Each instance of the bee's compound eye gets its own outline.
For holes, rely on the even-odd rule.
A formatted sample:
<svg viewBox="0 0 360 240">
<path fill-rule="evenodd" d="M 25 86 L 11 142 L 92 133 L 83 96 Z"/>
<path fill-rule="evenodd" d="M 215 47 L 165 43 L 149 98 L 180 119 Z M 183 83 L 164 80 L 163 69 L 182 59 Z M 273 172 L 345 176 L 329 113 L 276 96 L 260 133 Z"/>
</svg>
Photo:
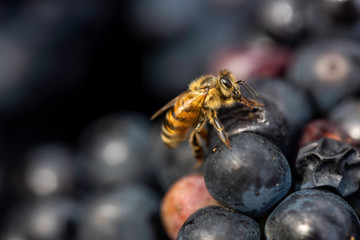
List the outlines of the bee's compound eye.
<svg viewBox="0 0 360 240">
<path fill-rule="evenodd" d="M 228 89 L 230 89 L 232 87 L 232 83 L 231 83 L 230 79 L 229 79 L 226 77 L 222 77 L 220 80 L 223 85 L 224 86 Z"/>
</svg>

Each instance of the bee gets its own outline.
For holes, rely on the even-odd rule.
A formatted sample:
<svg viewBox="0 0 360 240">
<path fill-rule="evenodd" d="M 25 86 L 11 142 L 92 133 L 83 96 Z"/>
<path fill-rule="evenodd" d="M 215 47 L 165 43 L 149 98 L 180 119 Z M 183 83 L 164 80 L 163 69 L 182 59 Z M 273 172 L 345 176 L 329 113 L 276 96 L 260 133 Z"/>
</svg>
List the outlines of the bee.
<svg viewBox="0 0 360 240">
<path fill-rule="evenodd" d="M 219 137 L 229 150 L 231 147 L 228 136 L 218 118 L 217 110 L 223 107 L 228 107 L 233 105 L 237 102 L 243 103 L 251 109 L 255 106 L 263 105 L 254 100 L 248 99 L 241 95 L 240 86 L 243 86 L 255 99 L 258 94 L 243 80 L 237 81 L 232 73 L 225 69 L 220 71 L 217 77 L 209 74 L 201 76 L 190 83 L 187 91 L 180 94 L 169 102 L 154 114 L 151 118 L 151 121 L 167 110 L 164 123 L 163 122 L 161 136 L 162 140 L 167 147 L 172 148 L 176 147 L 183 141 L 189 138 L 190 145 L 192 149 L 194 156 L 200 166 L 204 156 L 201 139 L 207 140 L 208 136 L 206 128 L 204 128 L 205 123 L 209 121 L 211 125 L 215 128 Z"/>
</svg>

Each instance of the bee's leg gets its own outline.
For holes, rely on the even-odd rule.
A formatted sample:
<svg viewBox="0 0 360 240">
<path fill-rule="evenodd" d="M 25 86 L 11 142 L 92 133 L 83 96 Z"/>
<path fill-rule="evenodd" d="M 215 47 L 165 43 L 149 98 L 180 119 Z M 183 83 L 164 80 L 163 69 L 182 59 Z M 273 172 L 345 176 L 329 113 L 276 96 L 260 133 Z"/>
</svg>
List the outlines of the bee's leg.
<svg viewBox="0 0 360 240">
<path fill-rule="evenodd" d="M 251 111 L 253 108 L 253 107 L 250 102 L 250 101 L 243 97 L 241 97 L 239 101 L 239 102 L 243 103 L 249 107 Z"/>
<path fill-rule="evenodd" d="M 243 97 L 241 97 L 239 102 L 244 103 L 246 105 L 252 110 L 254 106 L 263 106 L 263 104 L 262 103 L 258 103 L 257 101 L 249 99 L 247 99 Z"/>
<path fill-rule="evenodd" d="M 227 147 L 229 150 L 231 147 L 227 134 L 224 130 L 224 126 L 222 125 L 217 117 L 217 115 L 216 111 L 213 110 L 211 113 L 210 117 L 210 121 L 211 123 L 217 131 L 218 135 L 222 141 Z"/>
<path fill-rule="evenodd" d="M 262 103 L 260 103 L 256 101 L 251 99 L 247 99 L 247 100 L 251 105 L 256 107 L 257 106 L 264 106 L 264 104 Z"/>
<path fill-rule="evenodd" d="M 201 114 L 200 115 L 199 120 L 195 126 L 195 127 L 194 131 L 196 132 L 200 132 L 203 127 L 203 126 L 205 122 L 205 118 L 203 113 Z"/>
<path fill-rule="evenodd" d="M 196 126 L 194 130 L 196 132 L 200 134 L 198 135 L 200 135 L 202 139 L 204 139 L 206 145 L 208 146 L 208 133 L 206 129 L 204 128 L 205 120 L 206 120 L 205 115 L 203 112 L 200 116 L 199 121 Z"/>
<path fill-rule="evenodd" d="M 195 168 L 198 168 L 202 163 L 204 157 L 204 153 L 201 142 L 201 138 L 199 132 L 198 132 L 194 130 L 191 134 L 190 137 L 190 145 L 192 149 L 193 153 L 194 156 L 197 162 L 195 166 Z"/>
</svg>

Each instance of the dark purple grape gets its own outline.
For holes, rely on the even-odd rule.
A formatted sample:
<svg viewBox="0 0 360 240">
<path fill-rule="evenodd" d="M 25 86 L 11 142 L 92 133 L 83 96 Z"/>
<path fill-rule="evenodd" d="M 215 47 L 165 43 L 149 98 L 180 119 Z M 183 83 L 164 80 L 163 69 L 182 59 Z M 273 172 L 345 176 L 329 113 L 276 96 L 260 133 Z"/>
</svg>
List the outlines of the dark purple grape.
<svg viewBox="0 0 360 240">
<path fill-rule="evenodd" d="M 359 151 L 346 143 L 328 138 L 322 138 L 305 146 L 300 148 L 296 161 L 296 171 L 301 180 L 300 189 L 326 187 L 332 187 L 344 197 L 351 195 L 359 190 L 360 176 L 360 155 Z"/>
<path fill-rule="evenodd" d="M 208 239 L 227 240 L 260 240 L 260 232 L 258 224 L 251 218 L 235 211 L 218 206 L 208 206 L 197 211 L 189 217 L 181 228 L 178 235 L 177 240 L 204 240 Z"/>
<path fill-rule="evenodd" d="M 289 44 L 296 44 L 305 37 L 306 33 L 305 18 L 305 1 L 289 0 L 267 0 L 265 1 L 260 1 L 258 11 L 258 20 L 260 27 L 266 31 L 269 35 L 282 42 Z"/>
<path fill-rule="evenodd" d="M 304 90 L 299 88 L 290 82 L 283 79 L 263 79 L 265 80 L 255 81 L 254 83 L 254 87 L 260 96 L 269 98 L 275 101 L 280 111 L 285 117 L 289 126 L 291 132 L 298 131 L 305 123 L 311 119 L 314 113 L 313 103 L 311 98 Z"/>
<path fill-rule="evenodd" d="M 10 229 L 12 230 L 8 229 L 10 230 L 6 230 L 6 232 L 2 233 L 0 236 L 2 240 L 27 240 L 26 236 L 24 236 L 26 235 L 22 233 L 18 230 L 20 229 Z"/>
<path fill-rule="evenodd" d="M 308 1 L 306 15 L 306 25 L 309 30 L 312 34 L 316 35 L 323 34 L 331 34 L 333 35 L 335 31 L 343 34 L 350 33 L 352 29 L 351 28 L 356 22 L 359 18 L 360 10 L 360 5 L 358 0 L 323 0 L 319 1 Z"/>
<path fill-rule="evenodd" d="M 122 112 L 107 115 L 96 121 L 85 129 L 80 138 L 80 148 L 82 161 L 87 180 L 92 186 L 102 186 L 129 182 L 133 181 L 144 180 L 146 176 L 149 165 L 148 164 L 150 158 L 147 151 L 149 143 L 150 128 L 149 127 L 149 121 L 144 115 L 134 112 Z"/>
<path fill-rule="evenodd" d="M 340 197 L 330 192 L 323 190 L 309 189 L 298 191 L 293 193 L 280 203 L 270 215 L 266 221 L 265 230 L 267 240 L 343 240 L 354 240 L 360 238 L 360 229 L 359 220 L 356 214 L 349 204 Z"/>
<path fill-rule="evenodd" d="M 205 183 L 203 174 L 196 173 L 194 174 L 190 174 L 181 178 L 175 183 L 171 187 L 166 193 L 162 200 L 161 207 L 160 211 L 161 215 L 162 224 L 170 239 L 175 239 L 181 227 L 189 216 L 197 210 L 206 206 L 215 205 L 219 205 L 217 201 L 212 198 L 207 189 Z"/>
<path fill-rule="evenodd" d="M 75 164 L 74 155 L 68 147 L 62 144 L 54 143 L 49 143 L 32 148 L 26 155 L 26 165 L 24 171 L 24 178 L 26 190 L 32 195 L 40 197 L 46 197 L 54 195 L 59 195 L 68 193 L 75 188 Z"/>
<path fill-rule="evenodd" d="M 207 156 L 204 168 L 204 172 L 205 182 L 210 194 L 219 202 L 225 206 L 239 211 L 251 216 L 262 216 L 281 199 L 287 194 L 291 184 L 291 175 L 290 168 L 286 159 L 281 152 L 275 145 L 265 138 L 259 135 L 253 133 L 243 132 L 230 137 L 231 149 L 227 149 L 225 145 L 221 143 Z"/>
<path fill-rule="evenodd" d="M 303 130 L 302 136 L 300 137 L 299 146 L 300 147 L 302 147 L 313 142 L 318 140 L 322 138 L 332 138 L 332 139 L 345 142 L 353 146 L 357 146 L 357 145 L 356 141 L 352 138 L 336 124 L 326 119 L 324 119 L 318 118 L 320 119 L 315 119 L 307 123 Z"/>
<path fill-rule="evenodd" d="M 250 44 L 246 45 L 235 45 L 221 51 L 213 57 L 213 61 L 210 65 L 210 72 L 216 72 L 220 69 L 227 69 L 232 72 L 237 79 L 250 80 L 256 78 L 266 78 L 282 76 L 290 63 L 292 53 L 290 49 L 274 44 Z M 275 54 L 277 57 L 273 58 Z"/>
<path fill-rule="evenodd" d="M 160 229 L 160 222 L 159 213 L 160 197 L 150 189 L 141 185 L 131 185 L 113 189 L 105 192 L 98 192 L 89 197 L 85 204 L 80 218 L 79 235 L 78 239 L 85 240 L 112 239 L 129 239 L 138 240 L 147 239 L 151 240 L 160 239 L 160 232 L 155 232 Z"/>
<path fill-rule="evenodd" d="M 345 100 L 338 104 L 332 109 L 331 110 L 328 115 L 329 120 L 330 120 L 335 123 L 359 144 L 360 142 L 360 113 L 358 110 L 360 107 L 360 103 L 359 99 L 355 98 L 353 99 L 345 99 Z"/>
<path fill-rule="evenodd" d="M 223 125 L 228 137 L 242 132 L 251 132 L 256 133 L 273 141 L 280 149 L 285 150 L 288 144 L 288 136 L 289 132 L 288 125 L 284 116 L 279 110 L 277 105 L 273 100 L 266 97 L 260 97 L 256 100 L 264 105 L 256 107 L 251 110 L 244 104 L 238 103 L 229 108 L 223 108 L 219 110 L 218 116 L 220 121 Z M 214 147 L 221 141 L 216 132 L 211 126 L 210 128 L 210 147 Z"/>
<path fill-rule="evenodd" d="M 291 67 L 288 72 L 288 78 L 298 86 L 305 88 L 309 92 L 315 100 L 316 104 L 320 111 L 325 112 L 329 110 L 340 100 L 346 96 L 360 91 L 360 81 L 357 80 L 360 73 L 360 43 L 347 39 L 324 39 L 315 41 L 303 46 L 298 52 Z"/>
<path fill-rule="evenodd" d="M 160 136 L 161 130 L 160 125 L 157 123 L 153 130 L 151 137 L 153 138 L 150 144 L 152 153 L 151 156 L 151 163 L 153 170 L 156 175 L 155 177 L 158 183 L 164 192 L 166 192 L 172 184 L 182 177 L 191 173 L 200 172 L 202 168 L 195 168 L 196 161 L 194 157 L 190 146 L 188 141 L 185 141 L 175 148 L 171 149 L 167 148 L 162 141 Z"/>
<path fill-rule="evenodd" d="M 76 226 L 78 219 L 79 211 L 79 207 L 77 203 L 69 199 L 63 198 L 45 198 L 35 201 L 27 201 L 11 210 L 6 222 L 6 226 L 3 230 L 4 239 L 9 240 L 15 237 L 23 237 L 19 239 L 55 240 L 70 239 L 70 237 L 74 235 L 74 229 Z"/>
</svg>

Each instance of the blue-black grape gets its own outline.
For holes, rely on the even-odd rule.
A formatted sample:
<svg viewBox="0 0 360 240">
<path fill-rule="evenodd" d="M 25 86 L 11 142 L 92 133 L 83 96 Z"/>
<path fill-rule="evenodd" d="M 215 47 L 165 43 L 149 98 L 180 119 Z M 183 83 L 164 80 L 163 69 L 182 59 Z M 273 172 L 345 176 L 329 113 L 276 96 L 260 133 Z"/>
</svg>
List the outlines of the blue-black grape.
<svg viewBox="0 0 360 240">
<path fill-rule="evenodd" d="M 328 112 L 328 118 L 335 123 L 359 144 L 360 142 L 360 114 L 358 110 L 360 107 L 360 100 L 357 98 L 348 98 L 338 104 Z"/>
<path fill-rule="evenodd" d="M 13 239 L 29 239 L 48 240 L 50 239 L 55 240 L 70 239 L 73 237 L 74 233 L 72 228 L 77 226 L 78 221 L 79 209 L 78 203 L 68 198 L 59 198 L 45 198 L 35 201 L 31 201 L 24 199 L 23 203 L 10 210 L 9 214 L 6 219 L 6 224 L 0 237 L 2 239 L 10 240 Z"/>
<path fill-rule="evenodd" d="M 80 218 L 79 235 L 78 239 L 83 240 L 116 239 L 129 239 L 138 240 L 147 239 L 152 240 L 159 239 L 163 235 L 162 231 L 158 231 L 160 225 L 159 210 L 160 198 L 154 191 L 142 185 L 136 184 L 113 189 L 105 192 L 99 192 L 95 193 L 86 201 Z"/>
<path fill-rule="evenodd" d="M 344 197 L 348 196 L 358 191 L 359 189 L 360 176 L 359 171 L 360 162 L 359 151 L 351 146 L 344 142 L 328 138 L 321 138 L 321 139 L 313 142 L 300 148 L 296 161 L 296 171 L 301 180 L 300 187 L 301 189 L 325 187 L 333 187 L 338 193 Z"/>
<path fill-rule="evenodd" d="M 265 229 L 267 240 L 340 240 L 359 239 L 360 235 L 360 229 L 359 220 L 354 210 L 340 197 L 330 192 L 324 190 L 310 189 L 295 192 L 289 196 L 279 204 L 267 219 Z"/>
<path fill-rule="evenodd" d="M 284 116 L 289 126 L 290 132 L 294 132 L 299 130 L 305 123 L 311 119 L 314 113 L 313 102 L 308 93 L 293 84 L 285 79 L 265 79 L 254 82 L 254 87 L 260 96 L 269 98 L 275 101 L 280 111 Z"/>
<path fill-rule="evenodd" d="M 297 44 L 306 37 L 306 27 L 304 23 L 305 17 L 305 1 L 287 0 L 273 0 L 269 1 L 260 1 L 259 7 L 258 20 L 262 28 L 271 36 L 275 39 L 282 42 L 286 44 Z"/>
<path fill-rule="evenodd" d="M 172 149 L 167 148 L 162 141 L 160 137 L 161 125 L 157 124 L 154 128 L 152 137 L 154 140 L 150 143 L 152 152 L 151 157 L 151 163 L 156 179 L 162 190 L 167 191 L 170 187 L 173 184 L 179 179 L 184 176 L 196 172 L 200 172 L 202 168 L 194 169 L 195 162 L 191 148 L 188 141 L 185 141 L 179 144 L 176 148 Z"/>
<path fill-rule="evenodd" d="M 40 197 L 47 197 L 57 195 L 63 195 L 71 192 L 75 187 L 75 173 L 76 173 L 74 157 L 69 147 L 58 143 L 47 143 L 49 144 L 40 145 L 33 148 L 26 154 L 26 164 L 24 172 L 24 178 L 26 190 L 32 195 Z"/>
<path fill-rule="evenodd" d="M 235 211 L 218 206 L 208 206 L 197 211 L 188 218 L 181 228 L 178 235 L 177 240 L 205 240 L 209 239 L 226 240 L 260 240 L 260 232 L 258 224 L 251 218 Z"/>
<path fill-rule="evenodd" d="M 360 90 L 360 82 L 357 80 L 360 73 L 359 63 L 360 51 L 359 43 L 351 39 L 324 39 L 320 40 L 315 40 L 305 45 L 299 49 L 291 66 L 288 72 L 288 78 L 297 85 L 304 88 L 312 95 L 319 110 L 324 113 L 329 110 L 337 104 L 339 100 L 343 99 L 345 96 L 356 93 Z"/>
<path fill-rule="evenodd" d="M 84 171 L 86 175 L 86 180 L 93 186 L 102 186 L 130 182 L 144 179 L 148 168 L 146 159 L 147 155 L 148 143 L 150 131 L 148 119 L 144 115 L 134 112 L 120 112 L 107 115 L 99 119 L 86 128 L 80 137 L 80 153 L 82 160 Z"/>
<path fill-rule="evenodd" d="M 320 1 L 309 1 L 307 5 L 306 18 L 306 24 L 311 34 L 316 35 L 327 35 L 332 34 L 333 37 L 335 32 L 343 35 L 351 33 L 352 26 L 356 24 L 357 20 L 359 19 L 360 7 L 359 1 L 355 0 L 338 1 L 328 0 L 324 0 Z"/>
<path fill-rule="evenodd" d="M 220 109 L 218 114 L 220 122 L 222 123 L 228 136 L 232 136 L 241 132 L 253 132 L 269 139 L 282 150 L 286 150 L 288 146 L 288 139 L 289 131 L 288 124 L 283 113 L 279 109 L 274 100 L 261 96 L 256 100 L 264 105 L 256 107 L 251 110 L 244 104 L 239 103 L 229 108 Z M 210 142 L 210 146 L 214 147 L 217 143 L 221 141 L 217 135 L 216 131 L 211 128 Z M 245 90 L 243 94 L 246 95 Z"/>
<path fill-rule="evenodd" d="M 210 194 L 219 202 L 225 206 L 239 211 L 245 213 L 250 216 L 262 216 L 281 199 L 287 194 L 291 184 L 291 174 L 289 165 L 286 159 L 279 149 L 271 142 L 265 138 L 257 134 L 244 132 L 230 137 L 230 143 L 233 148 L 229 149 L 223 144 L 219 144 L 207 157 L 204 168 L 204 172 L 205 182 Z"/>
</svg>

